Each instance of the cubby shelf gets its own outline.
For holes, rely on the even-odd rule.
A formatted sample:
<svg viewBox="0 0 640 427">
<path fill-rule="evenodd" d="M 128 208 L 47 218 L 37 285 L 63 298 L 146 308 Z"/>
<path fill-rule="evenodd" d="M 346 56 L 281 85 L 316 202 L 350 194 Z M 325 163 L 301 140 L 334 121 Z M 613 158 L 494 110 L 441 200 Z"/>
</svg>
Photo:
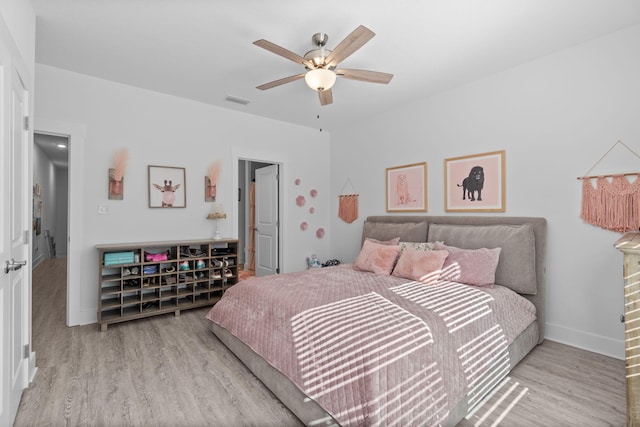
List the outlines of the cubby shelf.
<svg viewBox="0 0 640 427">
<path fill-rule="evenodd" d="M 99 285 L 98 312 L 98 323 L 102 331 L 106 331 L 109 324 L 174 312 L 177 317 L 181 310 L 212 305 L 216 303 L 227 289 L 238 282 L 238 267 L 237 263 L 238 241 L 233 239 L 221 239 L 219 240 L 196 240 L 111 244 L 101 244 L 96 246 L 99 253 L 98 281 Z M 122 263 L 116 263 L 120 260 L 126 260 Z"/>
</svg>

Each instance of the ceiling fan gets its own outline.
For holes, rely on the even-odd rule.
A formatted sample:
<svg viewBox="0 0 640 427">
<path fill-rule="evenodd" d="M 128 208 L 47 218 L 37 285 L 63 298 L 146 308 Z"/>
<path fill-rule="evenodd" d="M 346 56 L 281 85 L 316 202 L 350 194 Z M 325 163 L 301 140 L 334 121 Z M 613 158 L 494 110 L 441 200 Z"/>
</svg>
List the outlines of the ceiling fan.
<svg viewBox="0 0 640 427">
<path fill-rule="evenodd" d="M 339 63 L 351 55 L 369 41 L 376 34 L 361 24 L 332 50 L 326 49 L 325 46 L 329 37 L 324 33 L 317 33 L 312 36 L 312 41 L 316 48 L 306 53 L 303 57 L 282 47 L 263 39 L 257 40 L 253 44 L 292 61 L 304 66 L 306 71 L 302 73 L 280 79 L 258 86 L 257 89 L 265 90 L 304 78 L 309 87 L 318 92 L 321 106 L 333 103 L 333 98 L 331 89 L 338 75 L 348 79 L 375 83 L 388 84 L 392 78 L 392 74 L 373 71 L 352 69 L 336 69 Z"/>
</svg>

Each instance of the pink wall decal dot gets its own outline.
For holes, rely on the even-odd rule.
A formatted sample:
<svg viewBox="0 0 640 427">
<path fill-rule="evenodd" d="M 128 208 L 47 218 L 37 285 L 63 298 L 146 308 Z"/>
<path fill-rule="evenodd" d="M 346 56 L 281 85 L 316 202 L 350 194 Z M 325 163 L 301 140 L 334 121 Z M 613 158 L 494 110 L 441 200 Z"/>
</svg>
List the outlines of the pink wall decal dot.
<svg viewBox="0 0 640 427">
<path fill-rule="evenodd" d="M 325 232 L 323 228 L 318 228 L 316 232 L 316 237 L 320 239 L 324 237 L 325 233 Z"/>
<path fill-rule="evenodd" d="M 301 207 L 305 205 L 306 200 L 305 200 L 304 196 L 300 195 L 296 198 L 296 202 L 297 206 Z"/>
</svg>

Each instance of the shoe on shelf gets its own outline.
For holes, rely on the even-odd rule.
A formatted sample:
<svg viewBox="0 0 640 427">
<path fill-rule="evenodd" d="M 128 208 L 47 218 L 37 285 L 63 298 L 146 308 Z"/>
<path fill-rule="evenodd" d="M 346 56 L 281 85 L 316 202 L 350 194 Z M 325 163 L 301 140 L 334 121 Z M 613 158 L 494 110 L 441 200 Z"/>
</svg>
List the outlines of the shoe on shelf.
<svg viewBox="0 0 640 427">
<path fill-rule="evenodd" d="M 219 270 L 214 270 L 214 271 L 211 275 L 212 278 L 215 279 L 220 279 L 222 278 L 221 274 Z"/>
<path fill-rule="evenodd" d="M 147 275 L 152 274 L 156 274 L 158 271 L 158 266 L 156 265 L 148 265 L 143 267 L 143 274 Z"/>
<path fill-rule="evenodd" d="M 225 277 L 233 277 L 233 273 L 232 272 L 230 269 L 225 269 L 224 272 Z"/>
</svg>

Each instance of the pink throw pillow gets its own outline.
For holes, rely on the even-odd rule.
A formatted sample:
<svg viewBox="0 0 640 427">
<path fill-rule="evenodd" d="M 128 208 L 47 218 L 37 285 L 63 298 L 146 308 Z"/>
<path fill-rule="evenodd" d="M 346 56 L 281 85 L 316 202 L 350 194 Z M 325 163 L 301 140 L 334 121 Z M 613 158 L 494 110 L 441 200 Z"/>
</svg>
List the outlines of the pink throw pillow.
<svg viewBox="0 0 640 427">
<path fill-rule="evenodd" d="M 414 249 L 410 247 L 406 247 L 402 252 L 394 269 L 392 275 L 426 283 L 434 283 L 440 276 L 443 266 L 448 255 L 448 252 L 444 250 L 433 250 L 427 251 Z"/>
<path fill-rule="evenodd" d="M 494 249 L 483 248 L 470 250 L 445 245 L 440 242 L 436 242 L 434 246 L 435 250 L 445 250 L 450 253 L 443 266 L 443 270 L 440 279 L 478 286 L 487 286 L 495 283 L 495 274 L 499 259 L 501 248 L 492 248 Z"/>
<path fill-rule="evenodd" d="M 362 271 L 367 271 L 379 274 L 389 275 L 392 271 L 401 248 L 399 245 L 387 245 L 376 243 L 365 239 L 362 249 L 355 262 L 354 269 Z"/>
</svg>

